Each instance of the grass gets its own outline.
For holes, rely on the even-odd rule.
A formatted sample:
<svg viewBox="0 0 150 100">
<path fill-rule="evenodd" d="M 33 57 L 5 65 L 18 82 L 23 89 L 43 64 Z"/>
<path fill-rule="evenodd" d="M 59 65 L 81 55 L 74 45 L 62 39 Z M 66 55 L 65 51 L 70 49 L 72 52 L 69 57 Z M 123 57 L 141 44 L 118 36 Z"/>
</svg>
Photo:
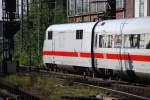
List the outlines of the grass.
<svg viewBox="0 0 150 100">
<path fill-rule="evenodd" d="M 53 75 L 49 75 L 48 77 L 44 77 L 39 75 L 35 75 L 31 76 L 30 75 L 26 76 L 13 74 L 14 75 L 9 75 L 1 78 L 3 79 L 17 85 L 21 85 L 22 86 L 28 90 L 32 92 L 32 91 L 37 93 L 43 96 L 41 97 L 44 97 L 44 100 L 60 100 L 61 96 L 86 96 L 86 97 L 90 96 L 94 96 L 106 92 L 103 90 L 86 86 L 75 84 L 73 82 L 69 81 L 63 81 L 54 77 Z"/>
</svg>

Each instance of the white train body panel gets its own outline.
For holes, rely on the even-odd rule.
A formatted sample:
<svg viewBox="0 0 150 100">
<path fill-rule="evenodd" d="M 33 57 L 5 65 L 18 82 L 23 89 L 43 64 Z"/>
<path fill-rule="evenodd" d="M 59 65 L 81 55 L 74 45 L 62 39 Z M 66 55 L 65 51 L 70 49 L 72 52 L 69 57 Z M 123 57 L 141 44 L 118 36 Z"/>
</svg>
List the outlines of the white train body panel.
<svg viewBox="0 0 150 100">
<path fill-rule="evenodd" d="M 81 52 L 90 52 L 91 50 L 91 32 L 92 28 L 95 23 L 96 22 L 92 22 L 88 23 L 72 24 L 59 25 L 56 25 L 50 26 L 47 30 L 46 38 L 48 37 L 48 31 L 53 31 L 53 39 L 51 40 L 46 39 L 46 40 L 44 42 L 44 51 L 52 51 L 57 53 L 56 56 L 45 56 L 43 57 L 44 63 L 50 63 L 61 64 L 66 65 L 79 66 L 91 67 L 91 59 L 87 58 L 81 58 L 80 55 Z M 84 34 L 83 39 L 76 40 L 76 30 L 81 30 L 79 29 L 83 29 Z M 60 56 L 58 56 L 59 54 L 60 52 Z M 89 25 L 86 27 L 84 26 Z M 53 45 L 50 45 L 51 44 Z"/>
<path fill-rule="evenodd" d="M 102 58 L 101 59 L 97 59 L 99 69 L 100 68 L 104 68 L 108 69 L 121 70 L 125 71 L 128 70 L 132 70 L 138 73 L 150 73 L 150 60 L 144 60 L 145 58 L 150 59 L 150 48 L 148 49 L 147 50 L 145 46 L 150 42 L 150 17 L 145 17 L 147 18 L 128 19 L 119 20 L 107 21 L 101 22 L 103 23 L 105 22 L 105 25 L 101 26 L 101 23 L 98 24 L 95 31 L 97 32 L 95 34 L 107 36 L 105 35 L 110 35 L 114 37 L 115 34 L 120 35 L 121 40 L 123 40 L 120 43 L 120 47 L 116 47 L 116 49 L 114 45 L 115 45 L 114 41 L 116 40 L 113 41 L 112 46 L 114 48 L 96 48 L 96 52 L 104 54 L 104 55 L 106 58 L 107 59 Z M 145 36 L 143 39 L 145 43 L 141 44 L 140 47 L 141 48 L 133 48 L 125 47 L 125 45 L 129 46 L 129 39 L 127 39 L 124 37 L 132 34 L 136 34 L 135 35 L 139 34 Z M 118 53 L 121 58 L 119 59 L 114 58 L 116 57 L 109 57 L 107 58 L 107 56 L 114 56 L 110 54 L 116 54 L 117 57 Z M 134 59 L 132 60 L 124 60 L 125 58 L 128 59 Z M 146 56 L 148 57 L 145 57 Z"/>
<path fill-rule="evenodd" d="M 94 32 L 94 57 L 95 67 L 105 69 L 109 69 L 123 71 L 134 71 L 135 73 L 139 73 L 150 74 L 150 17 L 146 17 L 144 18 L 129 19 L 115 20 L 110 20 L 99 22 L 96 26 Z M 90 22 L 88 23 L 77 23 L 69 24 L 53 25 L 48 28 L 46 32 L 46 38 L 44 42 L 43 55 L 43 60 L 45 64 L 49 63 L 53 63 L 62 65 L 79 66 L 92 68 L 91 55 L 91 51 L 92 32 L 93 28 L 96 23 L 97 22 Z M 81 39 L 76 39 L 76 30 L 83 30 L 83 38 Z M 52 30 L 52 38 L 50 41 L 48 38 L 48 32 Z"/>
</svg>

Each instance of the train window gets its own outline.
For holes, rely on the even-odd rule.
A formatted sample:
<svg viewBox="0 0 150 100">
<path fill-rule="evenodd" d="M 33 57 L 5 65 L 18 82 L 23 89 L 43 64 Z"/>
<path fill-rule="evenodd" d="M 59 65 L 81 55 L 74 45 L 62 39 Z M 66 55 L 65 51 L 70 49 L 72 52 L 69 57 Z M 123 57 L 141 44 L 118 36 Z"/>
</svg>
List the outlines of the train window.
<svg viewBox="0 0 150 100">
<path fill-rule="evenodd" d="M 139 48 L 140 46 L 140 34 L 133 34 L 129 36 L 130 46 L 132 48 Z"/>
<path fill-rule="evenodd" d="M 112 48 L 113 46 L 113 35 L 99 35 L 99 48 Z"/>
<path fill-rule="evenodd" d="M 146 34 L 145 39 L 145 46 L 146 44 L 145 48 L 147 49 L 150 49 L 150 34 Z"/>
<path fill-rule="evenodd" d="M 114 39 L 114 47 L 117 48 L 121 48 L 122 41 L 121 36 L 122 35 L 116 35 Z"/>
<path fill-rule="evenodd" d="M 103 22 L 102 21 L 101 26 L 105 25 L 105 22 Z"/>
<path fill-rule="evenodd" d="M 144 34 L 131 34 L 133 35 L 129 34 L 131 35 L 125 35 L 124 38 L 124 48 L 134 48 L 145 49 L 146 47 L 146 49 L 150 48 L 150 41 L 148 35 Z"/>
<path fill-rule="evenodd" d="M 150 40 L 146 45 L 146 49 L 150 49 Z"/>
<path fill-rule="evenodd" d="M 107 48 L 108 44 L 108 36 L 107 35 L 103 35 L 103 43 L 102 47 L 105 48 Z"/>
<path fill-rule="evenodd" d="M 124 35 L 124 48 L 130 48 L 130 46 L 129 35 Z"/>
<path fill-rule="evenodd" d="M 111 48 L 112 46 L 112 35 L 99 35 L 99 48 Z"/>
<path fill-rule="evenodd" d="M 108 35 L 108 48 L 112 48 L 112 40 L 113 36 L 112 35 Z"/>
<path fill-rule="evenodd" d="M 83 30 L 76 30 L 76 39 L 83 39 Z"/>
<path fill-rule="evenodd" d="M 97 48 L 97 35 L 96 33 L 95 42 L 95 48 Z"/>
<path fill-rule="evenodd" d="M 146 44 L 145 46 L 146 41 L 145 40 L 146 36 L 145 38 L 146 34 L 141 34 L 140 36 L 139 45 L 140 50 L 141 49 L 145 49 Z"/>
<path fill-rule="evenodd" d="M 51 40 L 52 40 L 53 34 L 53 32 L 52 31 L 48 31 L 48 39 Z"/>
<path fill-rule="evenodd" d="M 103 43 L 103 36 L 101 35 L 99 35 L 99 48 L 101 48 Z"/>
</svg>

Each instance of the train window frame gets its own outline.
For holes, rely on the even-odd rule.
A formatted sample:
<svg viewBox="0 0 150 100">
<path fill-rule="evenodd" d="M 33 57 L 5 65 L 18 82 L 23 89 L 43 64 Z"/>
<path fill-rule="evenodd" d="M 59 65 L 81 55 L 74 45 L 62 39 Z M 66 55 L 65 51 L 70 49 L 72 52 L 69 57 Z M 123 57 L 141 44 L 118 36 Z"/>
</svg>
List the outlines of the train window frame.
<svg viewBox="0 0 150 100">
<path fill-rule="evenodd" d="M 145 49 L 146 49 L 150 50 L 150 33 L 145 33 Z"/>
<path fill-rule="evenodd" d="M 133 49 L 150 49 L 150 38 L 149 40 L 150 35 L 146 33 L 143 33 L 139 34 L 125 34 L 124 37 L 124 48 Z M 133 36 L 135 37 L 131 37 L 131 35 Z"/>
<path fill-rule="evenodd" d="M 83 39 L 83 30 L 76 30 L 76 39 L 79 40 Z"/>
<path fill-rule="evenodd" d="M 48 40 L 52 40 L 53 38 L 53 31 L 48 31 Z"/>
<path fill-rule="evenodd" d="M 140 37 L 141 39 L 141 34 L 131 34 L 130 36 L 129 34 L 130 47 L 131 48 L 140 48 L 140 39 L 141 41 Z"/>
<path fill-rule="evenodd" d="M 108 37 L 108 42 L 107 40 L 108 44 L 107 42 L 107 48 L 113 48 L 113 35 L 108 35 L 107 39 Z"/>
<path fill-rule="evenodd" d="M 146 45 L 146 48 L 144 49 L 150 49 L 150 39 L 149 41 Z"/>
<path fill-rule="evenodd" d="M 122 35 L 118 34 L 116 35 L 114 35 L 114 48 L 122 48 Z"/>
</svg>

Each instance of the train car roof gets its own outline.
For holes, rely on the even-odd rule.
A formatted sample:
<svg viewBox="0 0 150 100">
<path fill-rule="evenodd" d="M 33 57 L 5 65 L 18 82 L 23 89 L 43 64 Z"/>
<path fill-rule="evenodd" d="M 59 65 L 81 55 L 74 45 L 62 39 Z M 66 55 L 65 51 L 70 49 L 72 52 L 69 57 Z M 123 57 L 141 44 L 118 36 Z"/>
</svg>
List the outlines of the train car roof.
<svg viewBox="0 0 150 100">
<path fill-rule="evenodd" d="M 124 19 L 110 20 L 106 20 L 99 22 L 100 23 L 96 26 L 95 31 L 96 33 L 107 34 L 135 34 L 150 33 L 150 17 L 141 17 L 143 18 L 138 18 Z M 47 31 L 65 31 L 78 30 L 82 29 L 86 31 L 91 32 L 93 27 L 94 26 L 96 22 L 88 22 L 84 23 L 76 23 L 62 24 L 58 24 L 52 25 L 49 27 L 48 27 Z"/>
<path fill-rule="evenodd" d="M 123 29 L 123 31 L 122 29 L 123 34 L 136 34 L 149 33 L 150 35 L 150 17 L 145 17 L 141 18 L 129 19 L 124 23 L 126 24 Z"/>
<path fill-rule="evenodd" d="M 65 31 L 68 30 L 66 31 L 73 30 L 78 30 L 82 29 L 88 31 L 93 31 L 91 30 L 96 22 L 87 22 L 85 23 L 72 23 L 62 24 L 58 24 L 52 25 L 46 30 L 49 31 Z"/>
<path fill-rule="evenodd" d="M 102 34 L 139 34 L 146 33 L 150 33 L 150 17 L 144 17 L 142 18 L 135 18 L 127 19 L 111 20 L 106 20 L 99 23 L 96 28 L 95 31 Z"/>
</svg>

